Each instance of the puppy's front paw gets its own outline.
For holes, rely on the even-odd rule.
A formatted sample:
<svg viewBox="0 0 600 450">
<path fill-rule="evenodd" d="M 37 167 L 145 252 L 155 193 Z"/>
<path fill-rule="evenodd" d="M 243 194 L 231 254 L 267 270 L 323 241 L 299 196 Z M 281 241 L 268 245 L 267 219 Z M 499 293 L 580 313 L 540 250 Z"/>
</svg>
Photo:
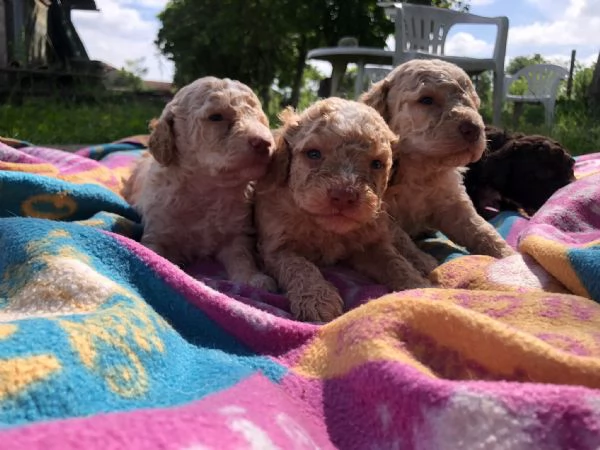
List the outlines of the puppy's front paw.
<svg viewBox="0 0 600 450">
<path fill-rule="evenodd" d="M 289 292 L 290 308 L 294 318 L 302 321 L 315 322 L 328 322 L 342 315 L 344 303 L 336 288 L 329 283 L 322 283 L 307 288 L 302 292 Z"/>
<path fill-rule="evenodd" d="M 438 261 L 432 256 L 423 252 L 422 254 L 415 258 L 411 261 L 416 269 L 424 276 L 426 277 L 434 270 L 439 266 Z"/>
<path fill-rule="evenodd" d="M 277 292 L 277 283 L 270 277 L 264 274 L 259 273 L 250 277 L 247 284 L 255 288 L 260 289 L 271 292 Z"/>
<path fill-rule="evenodd" d="M 428 288 L 433 286 L 431 282 L 426 278 L 418 274 L 405 274 L 401 275 L 392 282 L 389 287 L 395 291 L 400 291 L 412 289 Z"/>
<path fill-rule="evenodd" d="M 176 266 L 182 267 L 186 261 L 183 255 L 175 250 L 171 251 L 164 246 L 156 243 L 147 243 L 142 240 L 141 243 L 158 255 L 166 259 Z"/>
<path fill-rule="evenodd" d="M 508 245 L 506 245 L 506 247 L 502 249 L 501 250 L 501 257 L 507 257 L 512 256 L 518 254 L 518 252 Z"/>
<path fill-rule="evenodd" d="M 502 242 L 501 242 L 495 248 L 492 256 L 496 258 L 503 258 L 507 257 L 512 256 L 518 253 L 518 252 L 513 249 L 508 243 Z"/>
</svg>

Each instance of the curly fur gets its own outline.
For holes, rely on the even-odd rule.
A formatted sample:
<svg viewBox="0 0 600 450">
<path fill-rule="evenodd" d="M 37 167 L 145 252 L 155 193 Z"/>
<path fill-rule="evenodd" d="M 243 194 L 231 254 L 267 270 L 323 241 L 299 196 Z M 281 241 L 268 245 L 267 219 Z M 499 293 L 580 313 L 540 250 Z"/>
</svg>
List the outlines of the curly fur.
<svg viewBox="0 0 600 450">
<path fill-rule="evenodd" d="M 486 218 L 491 218 L 502 210 L 520 210 L 528 215 L 532 215 L 558 190 L 574 180 L 574 160 L 568 151 L 558 142 L 547 137 L 539 135 L 526 135 L 519 133 L 511 134 L 504 130 L 487 125 L 485 130 L 488 144 L 483 156 L 479 161 L 469 164 L 464 180 L 467 191 L 480 215 Z"/>
<path fill-rule="evenodd" d="M 414 237 L 432 229 L 441 231 L 458 244 L 465 246 L 471 253 L 502 257 L 515 253 L 490 224 L 478 215 L 462 183 L 463 166 L 480 159 L 485 147 L 484 123 L 478 111 L 480 102 L 473 85 L 466 73 L 456 65 L 439 60 L 412 60 L 398 66 L 383 80 L 373 85 L 371 89 L 361 97 L 361 101 L 374 107 L 385 119 L 400 140 L 394 151 L 401 162 L 386 194 L 385 201 L 389 212 L 399 226 Z"/>
<path fill-rule="evenodd" d="M 274 146 L 273 138 L 259 100 L 248 86 L 236 81 L 205 76 L 182 88 L 166 106 L 159 119 L 153 122 L 149 143 L 149 155 L 141 160 L 135 169 L 124 192 L 126 198 L 142 216 L 144 227 L 142 243 L 176 264 L 185 264 L 201 258 L 214 257 L 224 265 L 231 280 L 271 290 L 276 288 L 274 280 L 258 271 L 254 257 L 255 241 L 253 237 L 251 200 L 252 182 L 265 175 Z"/>
<path fill-rule="evenodd" d="M 382 198 L 387 185 L 392 164 L 391 143 L 397 139 L 373 108 L 353 101 L 330 98 L 316 103 L 299 115 L 288 109 L 282 115 L 283 126 L 276 134 L 276 149 L 267 176 L 258 182 L 255 211 L 259 237 L 259 249 L 267 270 L 288 294 L 292 313 L 301 320 L 328 321 L 343 313 L 343 302 L 335 287 L 323 278 L 318 267 L 343 262 L 395 290 L 428 286 L 429 282 L 394 247 L 388 227 L 388 216 L 382 212 Z M 416 254 L 421 253 L 408 238 L 410 248 L 402 249 Z"/>
</svg>

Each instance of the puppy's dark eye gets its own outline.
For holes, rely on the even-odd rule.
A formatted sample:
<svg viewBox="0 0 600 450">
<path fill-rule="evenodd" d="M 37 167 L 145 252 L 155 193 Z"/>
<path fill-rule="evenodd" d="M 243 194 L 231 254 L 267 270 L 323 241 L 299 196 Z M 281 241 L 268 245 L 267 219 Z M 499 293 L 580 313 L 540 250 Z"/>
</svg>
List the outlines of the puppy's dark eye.
<svg viewBox="0 0 600 450">
<path fill-rule="evenodd" d="M 419 99 L 419 103 L 426 105 L 432 105 L 434 102 L 433 98 L 428 96 L 424 96 Z"/>
<path fill-rule="evenodd" d="M 317 160 L 321 159 L 321 155 L 322 156 L 320 151 L 315 149 L 310 149 L 312 150 L 308 150 L 306 153 L 307 158 L 313 160 Z"/>
<path fill-rule="evenodd" d="M 381 160 L 373 160 L 371 163 L 371 167 L 376 170 L 382 169 L 384 166 Z"/>
<path fill-rule="evenodd" d="M 219 122 L 224 120 L 224 118 L 222 114 L 213 114 L 207 117 L 211 121 L 215 122 Z"/>
</svg>

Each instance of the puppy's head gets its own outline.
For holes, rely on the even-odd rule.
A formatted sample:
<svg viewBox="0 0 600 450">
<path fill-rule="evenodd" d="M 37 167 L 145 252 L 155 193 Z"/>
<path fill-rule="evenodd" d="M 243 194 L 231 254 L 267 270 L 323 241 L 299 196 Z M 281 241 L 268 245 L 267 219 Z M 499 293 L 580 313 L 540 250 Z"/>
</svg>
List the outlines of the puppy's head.
<svg viewBox="0 0 600 450">
<path fill-rule="evenodd" d="M 392 145 L 397 139 L 378 113 L 368 106 L 352 101 L 335 98 L 328 98 L 314 104 L 299 115 L 288 109 L 282 116 L 283 126 L 276 134 L 276 148 L 269 174 L 263 184 L 268 183 L 281 189 L 289 189 L 296 208 L 313 218 L 315 224 L 323 229 L 343 234 L 358 228 L 374 220 L 381 210 L 381 202 L 389 177 L 392 164 Z"/>
<path fill-rule="evenodd" d="M 529 136 L 518 136 L 510 140 L 501 149 L 488 153 L 483 161 L 483 179 L 493 188 L 499 192 L 502 197 L 519 205 L 530 215 L 534 213 L 559 189 L 574 181 L 574 160 L 566 149 L 557 142 L 544 136 L 531 135 Z"/>
<path fill-rule="evenodd" d="M 486 148 L 487 152 L 494 152 L 498 150 L 503 147 L 503 146 L 514 137 L 505 129 L 500 128 L 490 125 L 486 125 L 484 129 L 485 134 L 486 138 Z"/>
<path fill-rule="evenodd" d="M 166 106 L 159 119 L 153 122 L 149 143 L 149 150 L 157 161 L 164 166 L 177 166 L 183 169 L 220 177 L 224 182 L 237 180 L 242 183 L 259 178 L 265 173 L 274 147 L 273 138 L 268 126 L 268 120 L 261 107 L 260 101 L 249 87 L 240 82 L 212 77 L 203 77 L 179 90 L 171 101 Z"/>
<path fill-rule="evenodd" d="M 399 150 L 408 159 L 420 160 L 429 166 L 452 167 L 463 166 L 480 158 L 485 146 L 484 123 L 478 111 L 480 100 L 468 75 L 456 65 L 440 60 L 412 60 L 398 66 L 383 80 L 373 85 L 370 90 L 361 97 L 361 101 L 375 108 L 389 124 L 391 129 L 400 136 Z"/>
</svg>

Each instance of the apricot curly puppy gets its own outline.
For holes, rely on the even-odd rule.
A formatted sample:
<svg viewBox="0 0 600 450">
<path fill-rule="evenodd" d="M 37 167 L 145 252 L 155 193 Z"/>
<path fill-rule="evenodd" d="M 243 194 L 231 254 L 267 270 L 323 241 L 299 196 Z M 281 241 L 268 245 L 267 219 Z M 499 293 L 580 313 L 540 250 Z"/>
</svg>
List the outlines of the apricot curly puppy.
<svg viewBox="0 0 600 450">
<path fill-rule="evenodd" d="M 135 169 L 124 191 L 124 196 L 142 216 L 144 231 L 141 242 L 159 254 L 177 264 L 185 264 L 201 258 L 214 257 L 223 264 L 231 280 L 270 290 L 277 289 L 274 281 L 257 269 L 254 252 L 251 197 L 253 193 L 251 183 L 263 176 L 266 172 L 274 146 L 273 138 L 259 100 L 248 86 L 234 80 L 203 77 L 182 88 L 166 106 L 159 119 L 153 123 L 149 143 L 149 155 L 141 160 Z"/>
<path fill-rule="evenodd" d="M 383 117 L 400 139 L 397 150 L 402 163 L 394 175 L 385 197 L 385 201 L 390 213 L 400 227 L 413 237 L 432 229 L 441 231 L 457 244 L 465 246 L 471 253 L 502 257 L 514 254 L 513 250 L 491 225 L 478 215 L 462 183 L 463 167 L 481 157 L 486 145 L 483 120 L 478 112 L 480 101 L 470 79 L 465 72 L 456 65 L 439 60 L 412 60 L 398 66 L 383 80 L 377 83 L 361 97 L 361 101 L 375 108 Z"/>
<path fill-rule="evenodd" d="M 329 321 L 343 313 L 343 302 L 336 288 L 324 279 L 318 267 L 344 261 L 358 271 L 395 290 L 430 286 L 429 282 L 408 262 L 394 246 L 388 228 L 388 216 L 381 210 L 382 200 L 392 164 L 391 144 L 396 138 L 382 119 L 371 107 L 355 102 L 332 97 L 316 103 L 299 115 L 288 109 L 281 116 L 283 124 L 276 137 L 276 148 L 268 175 L 258 182 L 255 210 L 259 239 L 259 249 L 267 270 L 288 294 L 292 313 L 298 319 L 312 321 Z"/>
</svg>

